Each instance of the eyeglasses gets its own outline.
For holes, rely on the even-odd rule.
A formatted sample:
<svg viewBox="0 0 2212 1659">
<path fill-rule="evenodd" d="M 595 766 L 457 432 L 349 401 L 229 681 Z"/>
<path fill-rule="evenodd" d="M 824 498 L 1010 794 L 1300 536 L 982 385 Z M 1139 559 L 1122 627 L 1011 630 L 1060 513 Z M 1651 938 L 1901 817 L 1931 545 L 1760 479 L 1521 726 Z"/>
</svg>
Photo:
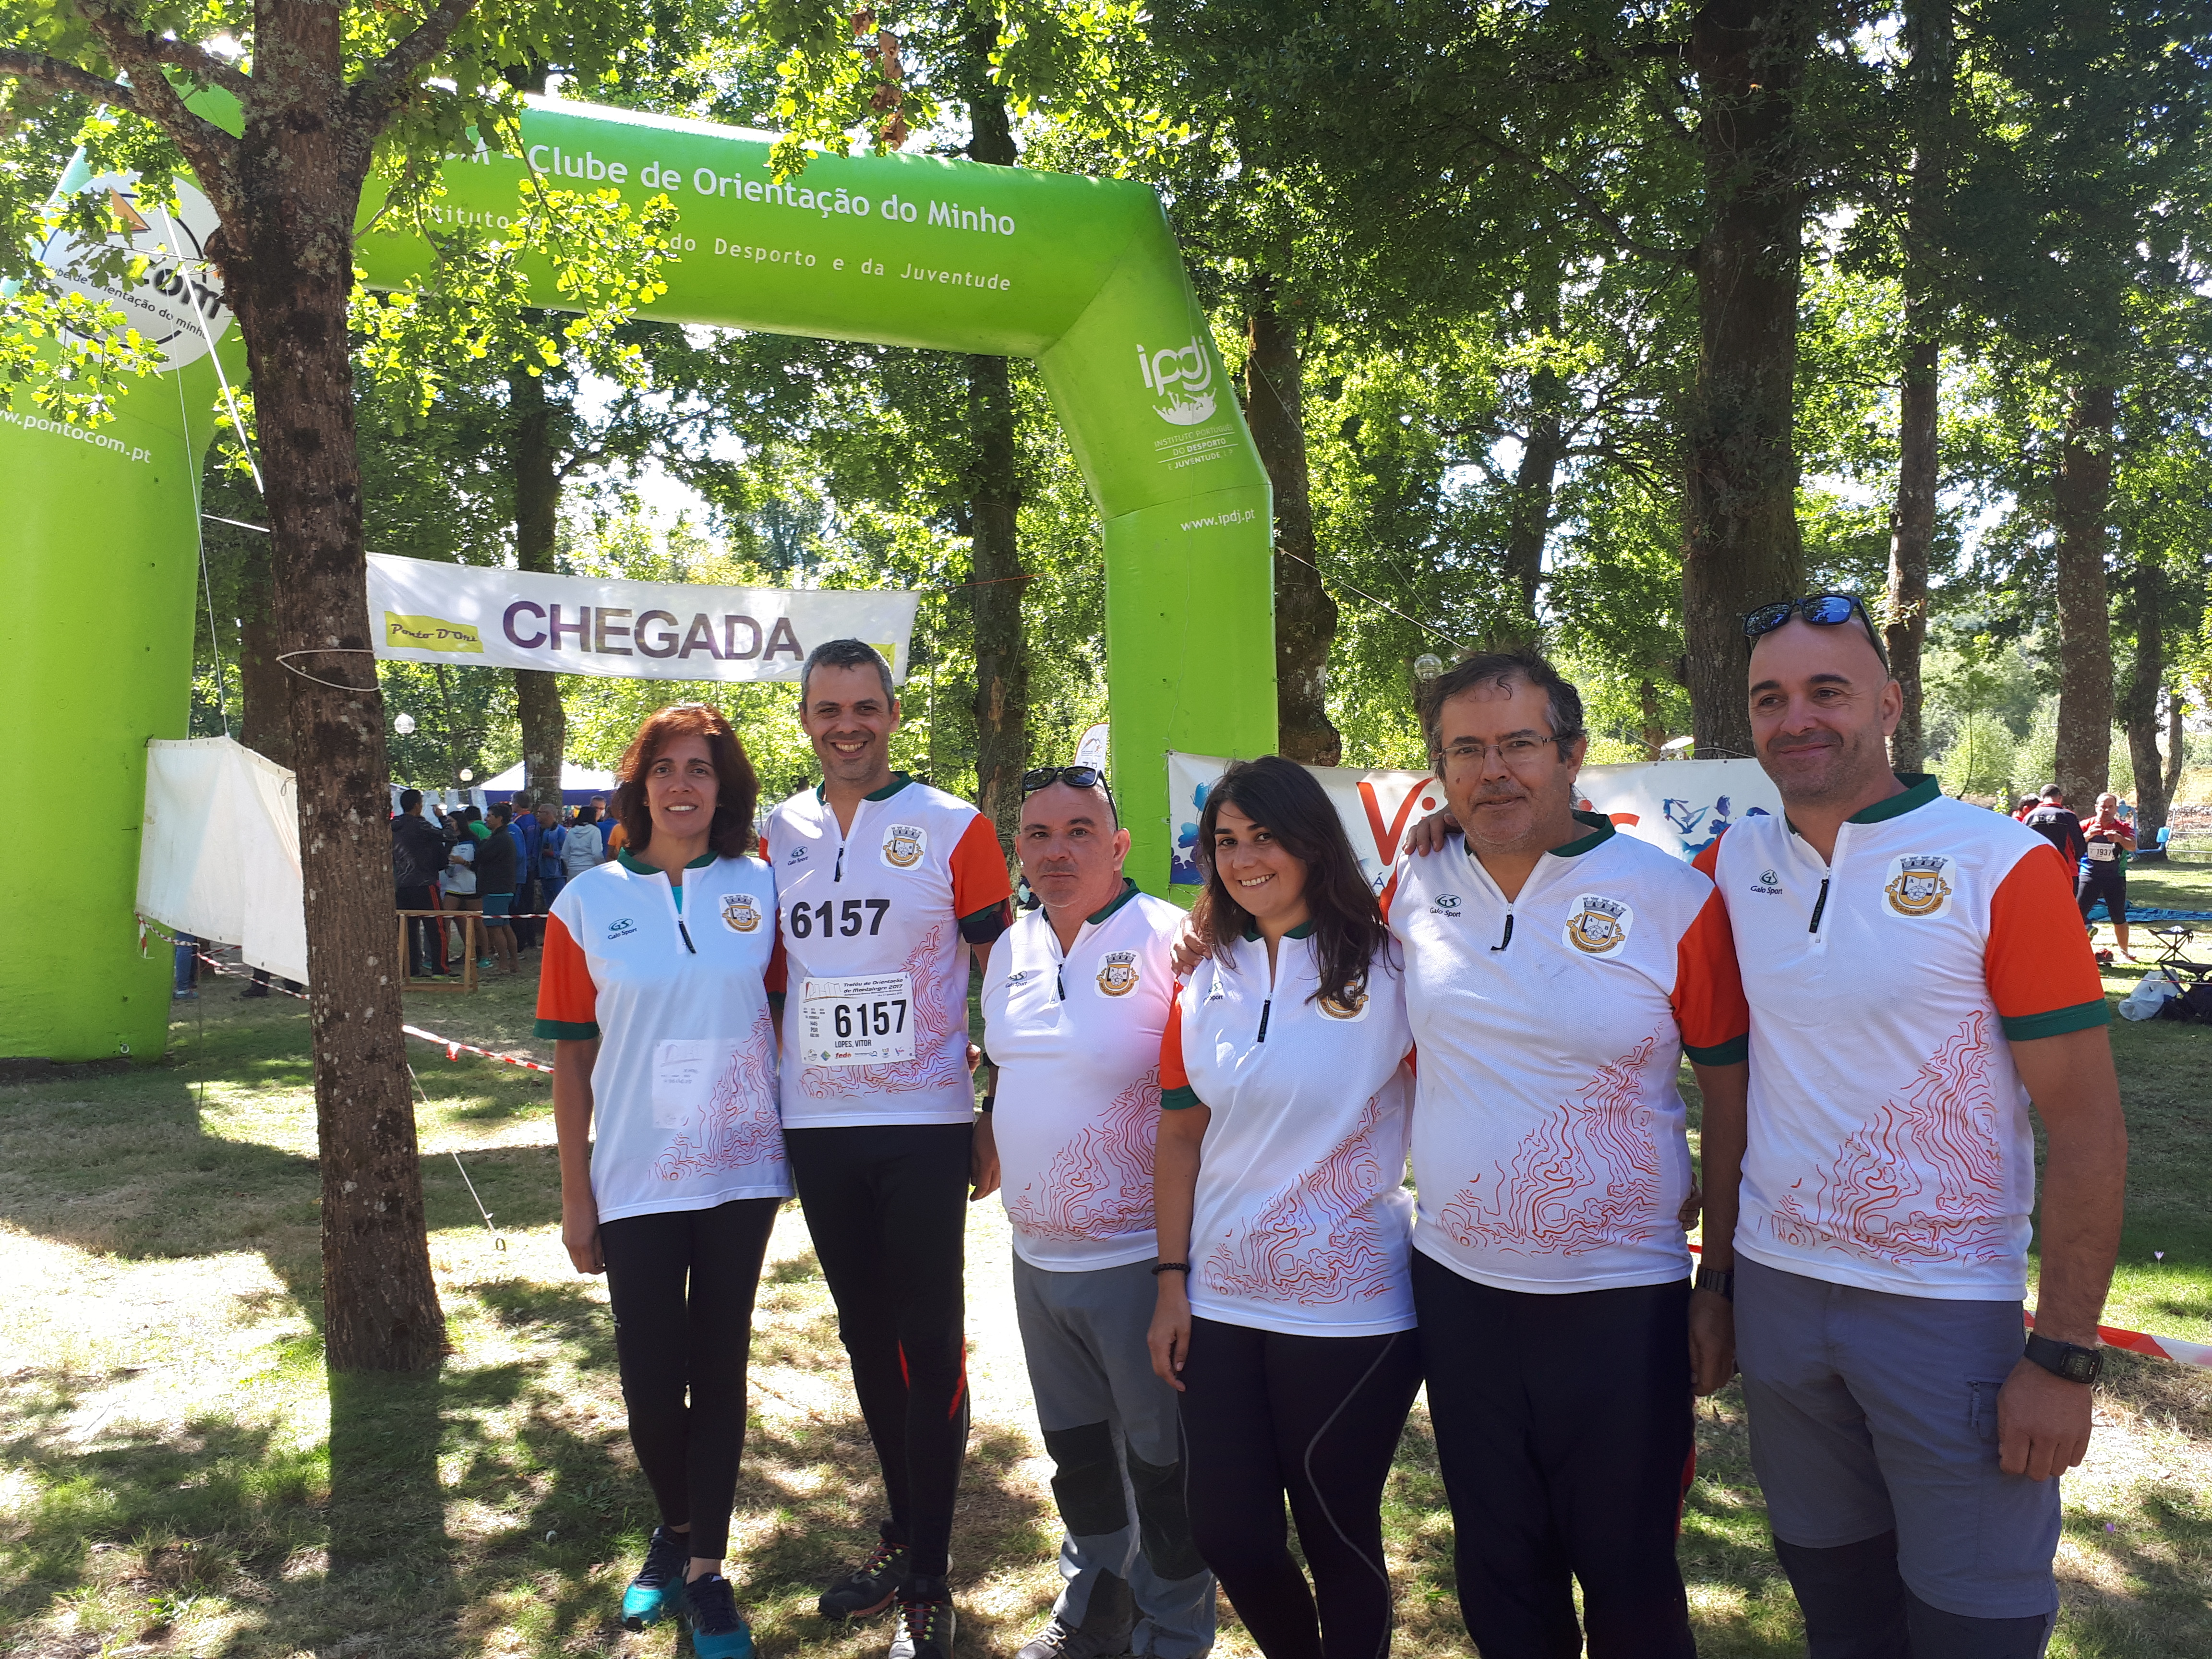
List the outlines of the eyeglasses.
<svg viewBox="0 0 2212 1659">
<path fill-rule="evenodd" d="M 1451 744 L 1440 750 L 1445 762 L 1454 765 L 1481 765 L 1494 750 L 1507 769 L 1517 771 L 1532 768 L 1543 761 L 1545 751 L 1559 744 L 1558 738 L 1516 736 L 1492 744 L 1469 739 Z"/>
<path fill-rule="evenodd" d="M 1110 786 L 1099 769 L 1085 764 L 1033 769 L 1024 775 L 1023 789 L 1024 797 L 1062 781 L 1079 791 L 1097 787 L 1103 790 L 1110 805 L 1114 799 Z"/>
<path fill-rule="evenodd" d="M 1887 654 L 1869 614 L 1858 596 L 1843 593 L 1820 593 L 1800 599 L 1779 601 L 1756 608 L 1744 615 L 1742 623 L 1745 637 L 1754 641 L 1799 617 L 1810 625 L 1826 627 L 1843 625 L 1856 617 L 1864 627 L 1869 641 L 1885 668 L 1888 667 Z"/>
</svg>

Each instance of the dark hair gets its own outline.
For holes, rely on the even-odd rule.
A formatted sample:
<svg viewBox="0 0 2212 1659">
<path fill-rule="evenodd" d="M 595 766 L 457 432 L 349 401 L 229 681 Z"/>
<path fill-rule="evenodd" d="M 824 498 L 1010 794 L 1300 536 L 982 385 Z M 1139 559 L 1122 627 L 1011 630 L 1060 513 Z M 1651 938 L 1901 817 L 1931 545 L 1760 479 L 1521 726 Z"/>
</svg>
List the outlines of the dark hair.
<svg viewBox="0 0 2212 1659">
<path fill-rule="evenodd" d="M 1232 804 L 1255 823 L 1267 828 L 1307 870 L 1304 893 L 1313 924 L 1320 986 L 1315 994 L 1352 1002 L 1365 989 L 1370 961 L 1391 937 L 1373 890 L 1363 875 L 1348 837 L 1322 785 L 1304 767 L 1279 755 L 1233 763 L 1208 793 L 1199 825 L 1197 853 L 1206 878 L 1205 889 L 1194 908 L 1194 924 L 1217 951 L 1229 950 L 1254 921 L 1231 894 L 1216 865 L 1213 845 L 1220 809 Z"/>
<path fill-rule="evenodd" d="M 401 791 L 399 798 L 399 807 L 403 814 L 412 812 L 422 805 L 423 796 L 420 790 L 410 788 Z"/>
<path fill-rule="evenodd" d="M 754 844 L 753 820 L 760 791 L 757 775 L 727 718 L 711 706 L 695 702 L 674 705 L 655 711 L 640 727 L 617 767 L 619 783 L 612 813 L 626 829 L 628 850 L 641 854 L 649 845 L 653 832 L 646 781 L 647 772 L 660 752 L 677 738 L 693 735 L 705 739 L 718 782 L 716 802 L 708 841 L 712 851 L 723 857 L 743 856 Z"/>
<path fill-rule="evenodd" d="M 1561 677 L 1546 658 L 1533 649 L 1523 647 L 1504 651 L 1470 653 L 1419 689 L 1417 708 L 1432 768 L 1441 762 L 1438 727 L 1442 707 L 1447 701 L 1486 684 L 1507 690 L 1515 678 L 1547 693 L 1548 717 L 1562 761 L 1567 758 L 1571 744 L 1586 735 L 1581 698 L 1576 687 Z"/>
<path fill-rule="evenodd" d="M 513 817 L 511 807 L 507 804 L 492 803 L 485 810 L 484 817 L 487 822 L 496 817 L 501 823 L 511 822 Z"/>
<path fill-rule="evenodd" d="M 2039 799 L 2045 800 L 2063 801 L 2064 798 L 2064 792 L 2062 787 L 2056 783 L 2051 783 L 2045 787 L 2040 793 Z"/>
<path fill-rule="evenodd" d="M 574 822 L 579 824 L 586 824 L 595 823 L 597 819 L 597 807 L 588 801 L 577 808 Z"/>
<path fill-rule="evenodd" d="M 474 804 L 465 804 L 461 809 L 461 815 L 464 821 L 469 823 L 478 823 L 483 821 L 483 813 Z"/>
<path fill-rule="evenodd" d="M 805 659 L 801 674 L 801 708 L 805 708 L 811 673 L 818 667 L 873 667 L 878 674 L 887 705 L 896 700 L 890 667 L 875 647 L 856 639 L 837 639 L 817 645 Z"/>
</svg>

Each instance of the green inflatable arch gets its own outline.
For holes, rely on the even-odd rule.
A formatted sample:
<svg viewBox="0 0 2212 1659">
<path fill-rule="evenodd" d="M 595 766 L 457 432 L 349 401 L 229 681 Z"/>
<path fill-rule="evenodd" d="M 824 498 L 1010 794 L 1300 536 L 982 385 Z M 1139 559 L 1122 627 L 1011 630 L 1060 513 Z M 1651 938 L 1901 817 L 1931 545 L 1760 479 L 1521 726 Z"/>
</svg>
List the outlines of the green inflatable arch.
<svg viewBox="0 0 2212 1659">
<path fill-rule="evenodd" d="M 773 180 L 768 136 L 553 100 L 532 100 L 521 129 L 531 165 L 566 188 L 616 188 L 634 203 L 665 191 L 680 210 L 681 261 L 664 269 L 669 291 L 646 313 L 657 320 L 1035 358 L 1104 526 L 1113 763 L 1139 883 L 1164 891 L 1172 839 L 1164 750 L 1255 755 L 1276 740 L 1269 488 L 1155 193 L 1141 185 L 909 156 L 816 159 L 789 185 Z M 143 954 L 133 921 L 147 739 L 185 733 L 198 584 L 195 489 L 222 362 L 234 382 L 240 371 L 236 332 L 195 347 L 187 264 L 157 259 L 142 300 L 175 324 L 179 366 L 131 390 L 118 420 L 92 434 L 57 426 L 20 397 L 0 418 L 0 477 L 9 480 L 0 544 L 18 591 L 0 614 L 0 750 L 18 800 L 59 808 L 48 821 L 20 816 L 17 852 L 0 875 L 0 1054 L 69 1060 L 161 1051 L 169 1017 L 166 951 Z M 514 212 L 526 163 L 482 152 L 448 163 L 444 213 L 482 224 Z M 369 232 L 356 256 L 376 287 L 430 273 L 428 249 L 417 239 Z M 161 225 L 162 244 L 191 254 L 189 227 Z"/>
</svg>

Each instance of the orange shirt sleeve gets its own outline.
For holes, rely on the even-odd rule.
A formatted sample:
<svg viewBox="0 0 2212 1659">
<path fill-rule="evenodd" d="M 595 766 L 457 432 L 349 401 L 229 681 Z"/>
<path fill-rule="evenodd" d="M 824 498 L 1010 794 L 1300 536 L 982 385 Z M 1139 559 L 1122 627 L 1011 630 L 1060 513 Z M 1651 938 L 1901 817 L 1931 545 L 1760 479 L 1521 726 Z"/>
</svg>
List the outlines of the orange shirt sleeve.
<svg viewBox="0 0 2212 1659">
<path fill-rule="evenodd" d="M 1718 891 L 1710 893 L 1694 921 L 1678 943 L 1678 957 L 1672 1003 L 1688 1059 L 1701 1066 L 1725 1066 L 1747 1060 L 1748 1012 L 1728 915 Z"/>
<path fill-rule="evenodd" d="M 1721 840 L 1727 831 L 1723 829 L 1692 860 L 1692 866 L 1717 884 L 1717 866 Z"/>
<path fill-rule="evenodd" d="M 1183 1053 L 1181 1000 L 1184 986 L 1179 982 L 1176 986 L 1162 1039 L 1159 1069 L 1162 1109 L 1180 1109 L 1200 1103 L 1189 1084 Z"/>
<path fill-rule="evenodd" d="M 1984 959 L 1985 981 L 2008 1040 L 2033 1040 L 2107 1024 L 2109 1012 L 2088 937 L 2075 898 L 2071 872 L 2058 849 L 2047 844 L 2029 849 L 2002 881 L 1991 900 Z"/>
<path fill-rule="evenodd" d="M 1011 887 L 1005 858 L 990 819 L 980 814 L 970 820 L 949 860 L 953 887 L 953 906 L 963 939 L 973 944 L 989 945 L 1012 924 Z"/>
<path fill-rule="evenodd" d="M 772 949 L 771 957 L 763 975 L 764 988 L 771 997 L 785 994 L 787 988 L 787 963 L 782 932 L 779 927 Z"/>
<path fill-rule="evenodd" d="M 596 986 L 590 975 L 587 959 L 559 915 L 547 917 L 542 952 L 534 1035 L 556 1040 L 591 1040 L 601 1036 L 596 1018 Z"/>
</svg>

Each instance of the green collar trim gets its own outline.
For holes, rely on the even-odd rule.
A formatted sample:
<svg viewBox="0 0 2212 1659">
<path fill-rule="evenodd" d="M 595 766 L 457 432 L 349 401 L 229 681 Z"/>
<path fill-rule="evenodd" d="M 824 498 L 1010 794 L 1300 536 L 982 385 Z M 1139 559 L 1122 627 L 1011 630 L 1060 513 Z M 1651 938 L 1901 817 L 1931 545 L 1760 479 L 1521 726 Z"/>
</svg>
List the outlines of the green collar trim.
<svg viewBox="0 0 2212 1659">
<path fill-rule="evenodd" d="M 1905 787 L 1902 793 L 1887 798 L 1847 818 L 1846 823 L 1869 824 L 1885 822 L 1929 804 L 1942 795 L 1940 781 L 1933 775 L 1916 773 L 1894 775 Z"/>
<path fill-rule="evenodd" d="M 1310 920 L 1287 931 L 1284 937 L 1290 939 L 1303 939 L 1310 937 L 1314 932 L 1316 924 Z M 1262 937 L 1256 924 L 1248 926 L 1242 936 L 1246 942 L 1259 942 Z"/>
<path fill-rule="evenodd" d="M 1123 878 L 1123 887 L 1119 895 L 1106 906 L 1087 916 L 1085 921 L 1090 925 L 1103 924 L 1134 897 L 1139 890 L 1132 878 Z"/>
<path fill-rule="evenodd" d="M 617 859 L 624 868 L 633 873 L 646 876 L 657 876 L 665 873 L 659 866 L 644 862 L 634 857 L 629 849 L 626 847 L 617 851 Z M 703 868 L 717 861 L 720 855 L 710 851 L 684 866 L 686 869 Z"/>
<path fill-rule="evenodd" d="M 1618 832 L 1610 819 L 1601 815 L 1576 811 L 1571 814 L 1577 823 L 1589 827 L 1590 833 L 1549 850 L 1552 856 L 1565 859 L 1577 857 L 1591 851 Z"/>
<path fill-rule="evenodd" d="M 888 799 L 907 787 L 912 781 L 909 774 L 894 769 L 892 782 L 878 791 L 871 793 L 863 797 L 866 801 L 875 802 Z M 824 800 L 826 793 L 826 780 L 817 785 L 814 792 L 818 804 Z"/>
</svg>

